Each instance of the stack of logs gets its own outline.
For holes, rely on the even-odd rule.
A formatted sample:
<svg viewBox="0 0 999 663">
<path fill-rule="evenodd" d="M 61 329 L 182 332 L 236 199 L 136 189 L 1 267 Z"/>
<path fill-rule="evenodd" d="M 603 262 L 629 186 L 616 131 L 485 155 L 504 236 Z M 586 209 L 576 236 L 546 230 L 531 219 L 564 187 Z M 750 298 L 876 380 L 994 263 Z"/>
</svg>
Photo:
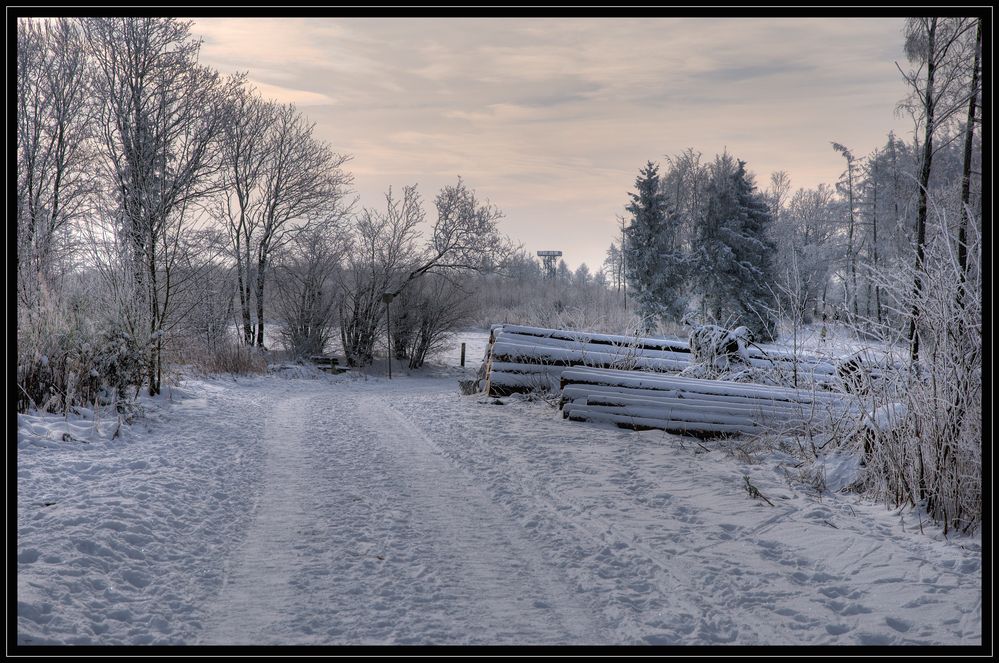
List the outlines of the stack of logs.
<svg viewBox="0 0 999 663">
<path fill-rule="evenodd" d="M 736 434 L 758 434 L 766 431 L 799 432 L 815 426 L 825 426 L 844 419 L 856 420 L 859 413 L 855 402 L 844 394 L 751 384 L 689 378 L 644 372 L 586 368 L 572 368 L 561 371 L 562 415 L 570 420 L 609 423 L 633 429 L 659 429 L 678 434 L 701 436 Z"/>
<path fill-rule="evenodd" d="M 746 347 L 743 356 L 754 370 L 787 376 L 794 372 L 797 388 L 677 376 L 693 362 L 687 339 L 611 335 L 513 325 L 493 326 L 478 383 L 492 397 L 532 391 L 561 392 L 562 415 L 571 420 L 611 423 L 632 429 L 660 429 L 675 433 L 700 436 L 760 433 L 766 431 L 796 432 L 808 429 L 862 420 L 857 401 L 847 393 L 858 370 L 867 377 L 882 370 L 868 358 L 857 357 L 834 362 L 818 357 L 797 355 L 787 351 Z"/>
<path fill-rule="evenodd" d="M 513 393 L 543 390 L 557 391 L 560 375 L 566 368 L 583 367 L 646 371 L 661 373 L 679 373 L 691 364 L 690 342 L 680 338 L 655 338 L 601 334 L 513 325 L 499 325 L 492 328 L 484 362 L 484 388 L 492 396 L 503 396 Z M 830 384 L 837 380 L 837 366 L 820 358 L 798 355 L 785 351 L 766 351 L 752 345 L 746 350 L 752 367 L 790 374 L 793 370 L 805 383 Z"/>
</svg>

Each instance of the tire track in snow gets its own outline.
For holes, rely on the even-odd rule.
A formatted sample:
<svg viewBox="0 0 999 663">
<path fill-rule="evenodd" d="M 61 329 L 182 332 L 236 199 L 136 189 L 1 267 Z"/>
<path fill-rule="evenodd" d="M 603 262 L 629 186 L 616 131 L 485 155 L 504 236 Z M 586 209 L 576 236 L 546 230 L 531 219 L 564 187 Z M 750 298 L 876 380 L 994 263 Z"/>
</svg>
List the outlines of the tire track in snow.
<svg viewBox="0 0 999 663">
<path fill-rule="evenodd" d="M 297 644 L 441 644 L 670 643 L 916 644 L 940 641 L 940 634 L 915 612 L 918 602 L 941 601 L 916 590 L 945 594 L 958 586 L 959 556 L 940 565 L 925 563 L 920 542 L 902 541 L 897 550 L 916 563 L 918 576 L 895 584 L 912 602 L 888 612 L 878 604 L 878 567 L 894 568 L 893 558 L 846 529 L 831 536 L 819 523 L 832 516 L 828 508 L 797 500 L 798 511 L 775 513 L 746 499 L 723 462 L 707 480 L 695 470 L 705 462 L 625 439 L 593 443 L 593 456 L 584 462 L 592 432 L 539 420 L 522 440 L 521 412 L 453 406 L 450 385 L 400 381 L 398 385 L 356 383 L 317 388 L 284 401 L 266 423 L 267 475 L 256 520 L 236 561 L 204 641 Z M 962 609 L 947 629 L 966 639 L 981 608 Z M 854 563 L 840 564 L 837 553 L 816 555 L 809 537 L 820 536 Z M 571 444 L 530 445 L 534 435 L 547 431 Z M 597 475 L 587 471 L 587 462 L 598 463 Z"/>
<path fill-rule="evenodd" d="M 500 628 L 508 634 L 519 634 L 514 642 L 526 644 L 539 642 L 577 644 L 605 641 L 598 618 L 584 606 L 580 596 L 557 576 L 557 572 L 518 532 L 519 526 L 493 505 L 486 493 L 439 449 L 427 435 L 376 394 L 364 394 L 358 404 L 359 412 L 379 443 L 392 452 L 409 471 L 407 478 L 415 508 L 422 525 L 435 532 L 459 561 L 460 582 L 478 598 L 472 609 L 477 613 L 474 618 L 486 632 Z"/>
<path fill-rule="evenodd" d="M 256 504 L 254 520 L 246 534 L 246 539 L 237 552 L 201 639 L 201 644 L 282 644 L 288 629 L 282 625 L 292 614 L 298 595 L 289 582 L 296 561 L 295 545 L 301 523 L 307 518 L 307 499 L 310 459 L 303 445 L 303 423 L 307 417 L 308 395 L 283 401 L 277 410 L 266 419 L 264 434 L 265 457 L 264 478 L 265 484 Z"/>
<path fill-rule="evenodd" d="M 601 627 L 572 590 L 562 585 L 538 553 L 516 532 L 519 526 L 503 515 L 465 473 L 439 452 L 432 441 L 372 391 L 354 388 L 307 393 L 280 402 L 266 421 L 264 484 L 244 543 L 232 559 L 224 586 L 212 608 L 199 644 L 574 644 L 602 642 Z"/>
<path fill-rule="evenodd" d="M 538 468 L 529 466 L 528 459 L 504 452 L 506 439 L 486 440 L 481 430 L 496 430 L 497 421 L 468 422 L 451 420 L 451 450 L 440 452 L 456 465 L 463 466 L 480 475 L 519 520 L 527 522 L 539 541 L 533 545 L 545 547 L 551 569 L 575 576 L 579 599 L 602 611 L 603 621 L 609 624 L 604 642 L 672 644 L 732 642 L 740 631 L 728 612 L 712 602 L 708 595 L 720 592 L 736 593 L 727 563 L 709 569 L 708 578 L 700 578 L 683 564 L 672 560 L 685 548 L 675 540 L 685 538 L 686 529 L 670 532 L 670 544 L 681 549 L 658 550 L 630 533 L 623 533 L 611 519 L 581 509 L 580 505 L 559 495 L 554 485 L 558 473 L 538 475 Z M 455 415 L 441 404 L 443 394 L 428 402 L 415 418 L 446 421 Z M 628 456 L 635 448 L 626 444 L 621 453 Z M 417 394 L 416 401 L 422 401 L 427 395 Z"/>
</svg>

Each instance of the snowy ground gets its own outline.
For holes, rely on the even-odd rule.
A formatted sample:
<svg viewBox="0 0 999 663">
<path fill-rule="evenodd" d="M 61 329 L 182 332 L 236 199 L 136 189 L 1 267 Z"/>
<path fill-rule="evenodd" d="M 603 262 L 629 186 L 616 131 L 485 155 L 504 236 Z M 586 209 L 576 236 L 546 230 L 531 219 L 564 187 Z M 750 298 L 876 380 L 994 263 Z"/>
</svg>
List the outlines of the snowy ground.
<svg viewBox="0 0 999 663">
<path fill-rule="evenodd" d="M 817 495 L 788 480 L 772 455 L 754 463 L 729 451 L 723 442 L 702 443 L 656 432 L 639 433 L 566 421 L 543 403 L 459 395 L 453 367 L 447 377 L 285 379 L 277 375 L 248 379 L 191 381 L 173 397 L 147 402 L 148 416 L 113 442 L 104 428 L 88 436 L 79 422 L 75 441 L 62 441 L 53 419 L 21 418 L 18 445 L 18 643 L 314 644 L 981 644 L 981 539 L 944 539 L 909 512 L 891 512 L 851 495 Z M 743 483 L 746 474 L 774 506 L 748 496 Z M 483 352 L 467 348 L 470 373 Z"/>
</svg>

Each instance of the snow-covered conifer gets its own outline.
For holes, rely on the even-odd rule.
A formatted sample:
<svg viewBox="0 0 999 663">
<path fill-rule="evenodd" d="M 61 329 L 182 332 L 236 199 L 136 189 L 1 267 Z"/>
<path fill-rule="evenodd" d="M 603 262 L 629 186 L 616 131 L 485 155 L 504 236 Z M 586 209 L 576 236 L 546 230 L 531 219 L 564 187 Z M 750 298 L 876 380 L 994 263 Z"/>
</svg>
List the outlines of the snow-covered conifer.
<svg viewBox="0 0 999 663">
<path fill-rule="evenodd" d="M 775 246 L 768 236 L 771 215 L 764 196 L 755 190 L 752 178 L 745 170 L 745 162 L 736 160 L 726 153 L 716 158 L 706 192 L 707 203 L 694 237 L 696 291 L 700 294 L 705 313 L 717 320 L 748 327 L 759 339 L 772 340 L 776 334 L 776 323 L 773 312 L 773 257 Z"/>
<path fill-rule="evenodd" d="M 653 329 L 657 319 L 678 319 L 684 311 L 683 284 L 686 259 L 678 244 L 678 224 L 669 209 L 667 199 L 661 187 L 657 164 L 649 162 L 636 179 L 636 192 L 629 194 L 632 200 L 626 209 L 631 215 L 631 221 L 625 231 L 625 245 L 624 249 L 627 281 L 631 287 L 647 332 Z"/>
</svg>

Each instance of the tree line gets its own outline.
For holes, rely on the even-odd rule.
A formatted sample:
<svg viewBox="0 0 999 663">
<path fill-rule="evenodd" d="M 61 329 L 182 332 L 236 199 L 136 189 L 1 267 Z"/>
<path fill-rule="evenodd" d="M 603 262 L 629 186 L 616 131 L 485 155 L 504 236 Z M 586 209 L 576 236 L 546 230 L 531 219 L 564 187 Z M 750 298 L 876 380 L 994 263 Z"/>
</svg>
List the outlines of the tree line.
<svg viewBox="0 0 999 663">
<path fill-rule="evenodd" d="M 606 265 L 614 283 L 631 294 L 647 332 L 659 324 L 691 319 L 750 327 L 758 338 L 773 340 L 781 330 L 790 331 L 796 348 L 798 328 L 815 320 L 837 320 L 892 354 L 904 347 L 903 370 L 893 383 L 873 386 L 865 392 L 865 409 L 873 419 L 898 419 L 867 442 L 874 470 L 866 475 L 876 493 L 890 503 L 921 505 L 946 528 L 967 529 L 979 522 L 981 505 L 982 284 L 982 19 L 921 17 L 906 20 L 903 37 L 908 66 L 897 66 L 910 91 L 896 109 L 913 120 L 913 134 L 909 142 L 889 132 L 885 143 L 866 155 L 857 155 L 850 146 L 831 141 L 830 148 L 843 158 L 844 170 L 836 183 L 792 192 L 791 179 L 784 170 L 772 174 L 765 189 L 757 188 L 744 163 L 725 153 L 707 165 L 693 148 L 668 159 L 664 171 L 651 162 L 638 174 L 620 237 L 609 249 Z"/>
<path fill-rule="evenodd" d="M 793 191 L 787 171 L 773 172 L 766 188 L 758 188 L 745 163 L 726 153 L 705 164 L 702 154 L 691 148 L 667 159 L 665 168 L 651 162 L 638 175 L 619 237 L 608 250 L 605 268 L 615 288 L 630 290 L 648 329 L 661 320 L 678 322 L 687 312 L 720 322 L 728 320 L 749 326 L 770 341 L 776 336 L 776 321 L 795 312 L 804 319 L 835 318 L 872 330 L 902 324 L 913 360 L 918 359 L 926 252 L 938 233 L 950 241 L 962 285 L 967 283 L 979 260 L 970 249 L 981 230 L 981 149 L 980 116 L 981 22 L 974 18 L 909 18 L 903 35 L 910 68 L 898 67 L 911 92 L 896 108 L 913 119 L 914 129 L 910 143 L 890 132 L 884 145 L 865 156 L 856 156 L 850 147 L 831 141 L 830 147 L 844 158 L 844 172 L 835 184 Z M 883 275 L 906 268 L 911 272 L 911 304 L 900 309 L 885 300 Z M 933 215 L 945 220 L 945 227 L 931 228 Z M 966 284 L 955 294 L 958 301 L 966 297 Z"/>
<path fill-rule="evenodd" d="M 19 407 L 65 407 L 73 403 L 125 398 L 130 387 L 158 394 L 171 358 L 239 368 L 261 363 L 249 348 L 262 349 L 267 341 L 266 320 L 279 320 L 277 335 L 299 356 L 323 352 L 336 332 L 351 364 L 368 364 L 384 321 L 383 294 L 394 293 L 411 309 L 395 323 L 396 350 L 417 366 L 441 339 L 447 302 L 459 299 L 458 273 L 491 268 L 510 250 L 496 226 L 502 214 L 459 179 L 434 197 L 434 218 L 428 218 L 417 186 L 405 186 L 401 200 L 389 190 L 383 208 L 361 208 L 352 192 L 351 158 L 318 137 L 314 124 L 294 105 L 267 100 L 248 83 L 246 73 L 225 76 L 199 62 L 200 41 L 191 34 L 192 23 L 170 18 L 91 17 L 76 19 L 19 19 L 17 26 L 17 141 L 16 244 Z"/>
</svg>

